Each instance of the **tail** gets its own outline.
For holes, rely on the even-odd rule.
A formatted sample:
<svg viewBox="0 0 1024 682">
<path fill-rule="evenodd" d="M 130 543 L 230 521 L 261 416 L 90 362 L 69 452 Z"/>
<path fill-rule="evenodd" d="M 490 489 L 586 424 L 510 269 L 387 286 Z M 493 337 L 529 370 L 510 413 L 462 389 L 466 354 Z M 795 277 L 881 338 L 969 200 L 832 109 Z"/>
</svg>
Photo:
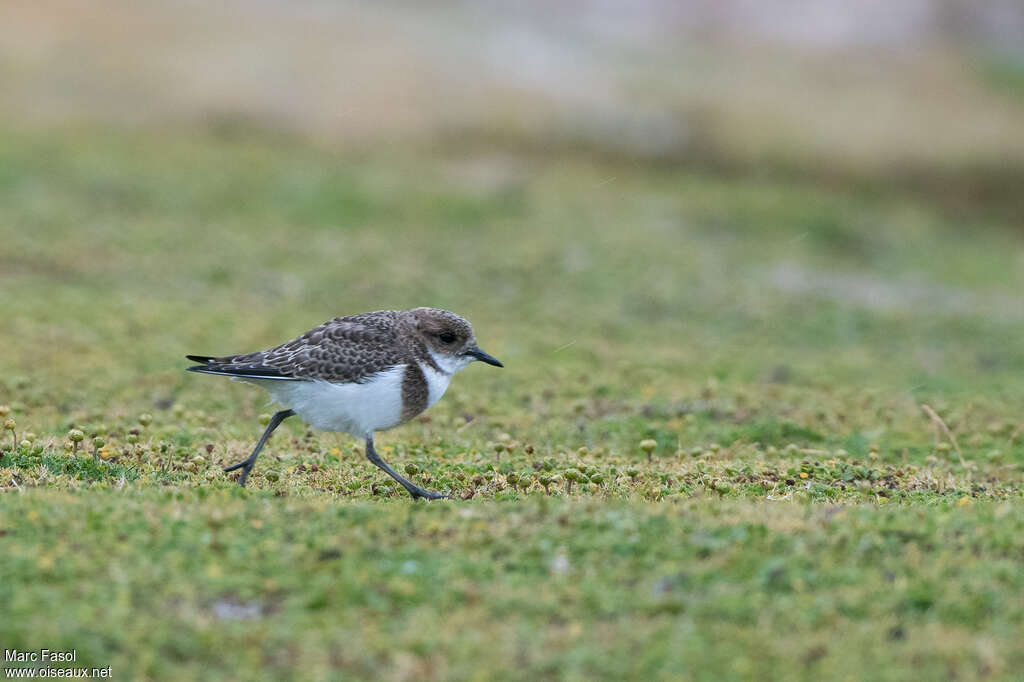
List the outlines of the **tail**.
<svg viewBox="0 0 1024 682">
<path fill-rule="evenodd" d="M 189 355 L 184 356 L 190 360 L 201 364 L 202 365 L 207 365 L 213 362 L 216 358 L 213 356 Z"/>
<path fill-rule="evenodd" d="M 201 364 L 190 366 L 185 370 L 200 373 L 252 379 L 289 380 L 299 380 L 298 378 L 286 375 L 276 368 L 265 366 L 254 366 L 253 364 L 235 365 L 231 363 L 232 356 L 220 358 L 214 356 L 186 355 L 185 358 Z"/>
</svg>

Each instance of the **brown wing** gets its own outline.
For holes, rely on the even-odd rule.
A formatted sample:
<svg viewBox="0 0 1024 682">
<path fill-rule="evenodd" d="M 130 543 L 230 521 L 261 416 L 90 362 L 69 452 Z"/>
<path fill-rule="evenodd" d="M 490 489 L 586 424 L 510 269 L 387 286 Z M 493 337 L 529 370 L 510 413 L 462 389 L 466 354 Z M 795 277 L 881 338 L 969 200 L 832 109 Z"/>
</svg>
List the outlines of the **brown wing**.
<svg viewBox="0 0 1024 682">
<path fill-rule="evenodd" d="M 241 377 L 281 380 L 300 380 L 319 379 L 335 382 L 361 382 L 379 372 L 408 361 L 404 349 L 397 341 L 398 311 L 379 311 L 332 319 L 293 340 L 273 348 L 252 353 L 219 357 L 187 356 L 203 364 L 188 368 L 192 371 Z"/>
</svg>

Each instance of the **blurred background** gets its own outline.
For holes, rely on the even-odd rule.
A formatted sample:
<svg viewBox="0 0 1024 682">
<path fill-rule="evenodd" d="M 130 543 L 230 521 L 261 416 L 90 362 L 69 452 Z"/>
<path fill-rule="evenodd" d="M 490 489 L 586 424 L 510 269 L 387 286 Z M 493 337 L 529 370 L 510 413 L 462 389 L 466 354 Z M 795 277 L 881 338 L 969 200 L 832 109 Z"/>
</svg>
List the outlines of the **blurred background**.
<svg viewBox="0 0 1024 682">
<path fill-rule="evenodd" d="M 1 280 L 10 295 L 5 380 L 36 383 L 44 373 L 53 389 L 117 363 L 130 369 L 107 395 L 148 381 L 158 403 L 184 387 L 173 365 L 184 352 L 235 352 L 277 343 L 335 314 L 427 303 L 452 307 L 474 320 L 494 353 L 580 371 L 603 361 L 619 361 L 618 390 L 635 378 L 648 394 L 691 395 L 711 380 L 812 382 L 823 373 L 946 390 L 982 379 L 1013 386 L 1008 370 L 1021 370 L 1024 268 L 1024 4 L 1010 0 L 824 1 L 745 1 L 384 2 L 296 1 L 155 2 L 43 0 L 0 5 L 0 191 L 3 195 Z"/>
<path fill-rule="evenodd" d="M 256 129 L 282 131 L 322 143 L 373 148 L 452 141 L 533 151 L 582 150 L 657 163 L 700 165 L 727 172 L 778 171 L 837 181 L 858 181 L 935 190 L 947 199 L 1006 201 L 1018 208 L 1024 138 L 1024 6 L 1013 0 L 914 0 L 897 4 L 869 0 L 804 3 L 789 0 L 712 2 L 649 0 L 626 3 L 589 0 L 503 2 L 366 2 L 320 1 L 132 2 L 88 2 L 6 2 L 0 10 L 0 62 L 5 93 L 0 108 L 7 120 L 39 126 L 98 123 L 119 127 L 206 127 L 228 135 Z"/>
</svg>

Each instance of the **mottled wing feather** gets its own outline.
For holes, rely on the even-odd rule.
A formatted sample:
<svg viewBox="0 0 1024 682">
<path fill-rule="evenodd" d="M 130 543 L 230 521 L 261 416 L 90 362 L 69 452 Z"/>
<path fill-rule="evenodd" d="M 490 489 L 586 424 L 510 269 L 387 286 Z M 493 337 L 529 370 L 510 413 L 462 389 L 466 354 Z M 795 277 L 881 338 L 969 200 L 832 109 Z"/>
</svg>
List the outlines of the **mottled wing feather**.
<svg viewBox="0 0 1024 682">
<path fill-rule="evenodd" d="M 384 370 L 408 361 L 403 348 L 397 341 L 397 329 L 398 311 L 378 311 L 332 319 L 293 340 L 273 348 L 252 353 L 212 358 L 205 364 L 197 367 L 196 371 L 241 376 L 288 379 L 319 379 L 334 382 L 361 382 Z"/>
</svg>

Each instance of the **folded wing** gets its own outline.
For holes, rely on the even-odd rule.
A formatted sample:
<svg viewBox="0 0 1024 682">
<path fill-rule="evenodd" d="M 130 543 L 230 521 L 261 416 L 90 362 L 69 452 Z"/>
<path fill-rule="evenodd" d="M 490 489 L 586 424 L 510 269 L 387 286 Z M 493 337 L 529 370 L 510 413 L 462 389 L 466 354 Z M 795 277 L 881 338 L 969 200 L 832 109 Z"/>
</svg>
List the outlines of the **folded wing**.
<svg viewBox="0 0 1024 682">
<path fill-rule="evenodd" d="M 333 319 L 280 346 L 252 353 L 226 356 L 186 355 L 187 358 L 200 364 L 189 367 L 188 371 L 248 379 L 259 379 L 285 381 L 318 380 L 345 383 L 359 383 L 382 371 L 408 361 L 403 348 L 396 341 L 397 311 L 385 311 L 395 315 L 357 315 Z"/>
</svg>

